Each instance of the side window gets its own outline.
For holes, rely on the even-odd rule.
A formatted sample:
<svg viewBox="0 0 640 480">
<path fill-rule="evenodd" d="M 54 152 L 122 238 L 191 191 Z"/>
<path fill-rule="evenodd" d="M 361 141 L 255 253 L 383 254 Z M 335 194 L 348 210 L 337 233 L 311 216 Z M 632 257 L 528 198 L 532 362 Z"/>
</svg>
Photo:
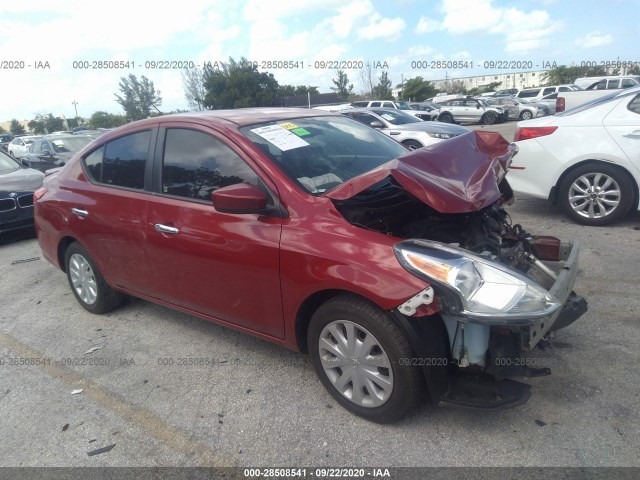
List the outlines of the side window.
<svg viewBox="0 0 640 480">
<path fill-rule="evenodd" d="M 543 91 L 543 96 L 549 94 L 554 93 L 556 91 L 555 87 L 548 87 L 550 88 L 545 88 Z"/>
<path fill-rule="evenodd" d="M 148 154 L 151 135 L 151 131 L 143 131 L 118 138 L 97 149 L 84 159 L 85 166 L 92 180 L 104 184 L 142 190 L 144 186 L 145 167 Z"/>
<path fill-rule="evenodd" d="M 383 107 L 388 108 L 396 108 L 392 102 L 384 102 L 383 105 Z"/>
<path fill-rule="evenodd" d="M 51 144 L 47 141 L 42 141 L 40 148 L 40 152 L 38 153 L 44 153 L 42 152 L 47 151 L 51 154 L 53 154 L 54 151 Z"/>
<path fill-rule="evenodd" d="M 628 88 L 637 85 L 632 79 L 623 79 L 621 83 L 621 88 Z"/>
<path fill-rule="evenodd" d="M 634 99 L 629 103 L 628 108 L 631 111 L 637 114 L 640 114 L 640 94 L 636 95 Z"/>
<path fill-rule="evenodd" d="M 173 195 L 202 200 L 210 200 L 212 192 L 219 188 L 240 183 L 258 184 L 258 178 L 254 171 L 232 150 L 219 140 L 208 134 L 193 130 L 172 128 L 167 130 L 165 144 L 162 172 L 162 192 Z"/>
<path fill-rule="evenodd" d="M 355 101 L 357 102 L 353 102 L 350 104 L 354 107 L 366 107 L 368 103 L 369 102 L 363 101 Z"/>
<path fill-rule="evenodd" d="M 28 147 L 28 152 L 35 155 L 39 154 L 41 150 L 40 147 L 42 143 L 42 141 L 36 141 Z"/>
<path fill-rule="evenodd" d="M 607 85 L 607 89 L 618 89 L 620 84 L 620 80 L 618 79 L 613 79 L 609 80 Z"/>
<path fill-rule="evenodd" d="M 573 91 L 568 87 L 564 86 L 560 86 L 562 87 L 559 87 L 558 91 L 561 92 L 566 92 Z"/>
<path fill-rule="evenodd" d="M 381 107 L 381 102 L 371 102 L 370 107 Z"/>
<path fill-rule="evenodd" d="M 606 89 L 606 85 L 607 81 L 608 80 L 604 79 L 595 84 L 593 87 L 593 89 L 598 90 Z"/>
</svg>

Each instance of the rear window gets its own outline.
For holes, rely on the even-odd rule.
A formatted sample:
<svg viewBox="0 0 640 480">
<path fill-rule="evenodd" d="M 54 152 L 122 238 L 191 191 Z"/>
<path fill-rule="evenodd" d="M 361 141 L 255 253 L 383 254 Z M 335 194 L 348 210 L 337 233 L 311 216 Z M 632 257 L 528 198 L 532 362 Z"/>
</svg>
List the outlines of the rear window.
<svg viewBox="0 0 640 480">
<path fill-rule="evenodd" d="M 535 89 L 531 90 L 524 90 L 520 92 L 516 95 L 520 98 L 527 98 L 536 97 L 540 91 L 540 89 Z"/>
</svg>

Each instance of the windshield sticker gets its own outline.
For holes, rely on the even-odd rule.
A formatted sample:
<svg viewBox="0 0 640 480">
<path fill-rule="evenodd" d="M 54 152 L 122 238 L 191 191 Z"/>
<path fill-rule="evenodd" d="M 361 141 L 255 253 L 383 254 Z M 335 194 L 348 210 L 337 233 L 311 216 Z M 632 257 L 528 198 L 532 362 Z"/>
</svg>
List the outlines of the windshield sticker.
<svg viewBox="0 0 640 480">
<path fill-rule="evenodd" d="M 65 143 L 61 140 L 53 140 L 52 143 L 57 146 L 63 146 L 64 144 Z"/>
<path fill-rule="evenodd" d="M 299 136 L 304 136 L 309 135 L 312 133 L 307 130 L 303 128 L 300 127 L 289 130 L 293 133 Z"/>
<path fill-rule="evenodd" d="M 388 121 L 392 121 L 394 120 L 394 116 L 390 114 L 385 113 L 380 115 L 382 116 L 381 117 Z"/>
<path fill-rule="evenodd" d="M 298 126 L 290 122 L 284 122 L 286 123 L 282 123 L 279 125 L 288 130 L 292 130 L 298 128 Z"/>
<path fill-rule="evenodd" d="M 250 131 L 258 135 L 266 140 L 282 151 L 285 151 L 309 145 L 310 144 L 280 125 L 271 125 L 252 129 Z"/>
</svg>

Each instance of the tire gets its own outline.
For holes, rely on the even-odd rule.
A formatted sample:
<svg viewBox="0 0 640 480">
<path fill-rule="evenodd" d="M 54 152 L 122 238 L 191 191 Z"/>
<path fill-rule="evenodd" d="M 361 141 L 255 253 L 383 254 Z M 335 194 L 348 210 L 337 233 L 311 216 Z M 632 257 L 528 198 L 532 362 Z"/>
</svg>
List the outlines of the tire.
<svg viewBox="0 0 640 480">
<path fill-rule="evenodd" d="M 528 120 L 532 118 L 533 118 L 533 116 L 532 112 L 528 110 L 525 110 L 520 114 L 519 119 L 522 120 Z"/>
<path fill-rule="evenodd" d="M 490 125 L 495 124 L 496 120 L 497 120 L 497 116 L 495 113 L 491 112 L 486 112 L 482 117 L 481 119 L 481 123 L 486 125 Z"/>
<path fill-rule="evenodd" d="M 65 255 L 65 267 L 69 284 L 78 302 L 88 311 L 95 314 L 102 314 L 114 309 L 123 303 L 125 295 L 109 286 L 85 248 L 77 241 L 68 246 Z"/>
<path fill-rule="evenodd" d="M 401 143 L 411 150 L 415 150 L 423 147 L 425 145 L 423 145 L 419 142 L 415 140 L 406 140 Z"/>
<path fill-rule="evenodd" d="M 454 119 L 451 113 L 445 112 L 439 115 L 438 121 L 445 123 L 454 123 Z"/>
<path fill-rule="evenodd" d="M 386 313 L 366 300 L 349 295 L 338 295 L 320 306 L 311 319 L 307 337 L 311 361 L 318 376 L 329 393 L 347 410 L 368 420 L 379 423 L 390 423 L 400 418 L 416 408 L 426 395 L 425 382 L 419 367 L 406 365 L 403 360 L 414 358 L 414 354 L 405 335 Z M 358 343 L 349 348 L 349 338 L 359 339 Z M 364 349 L 357 351 L 357 345 L 366 345 Z"/>
<path fill-rule="evenodd" d="M 558 202 L 567 215 L 577 223 L 590 226 L 601 226 L 611 224 L 628 213 L 634 201 L 634 187 L 629 175 L 621 169 L 610 165 L 591 163 L 576 168 L 568 173 L 561 183 L 558 190 Z"/>
</svg>

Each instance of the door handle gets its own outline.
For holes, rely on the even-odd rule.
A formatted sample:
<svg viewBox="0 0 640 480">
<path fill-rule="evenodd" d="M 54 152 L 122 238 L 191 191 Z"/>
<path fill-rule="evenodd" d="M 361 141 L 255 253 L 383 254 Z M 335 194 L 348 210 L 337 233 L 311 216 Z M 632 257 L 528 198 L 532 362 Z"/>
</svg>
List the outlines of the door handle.
<svg viewBox="0 0 640 480">
<path fill-rule="evenodd" d="M 89 213 L 88 211 L 76 208 L 72 208 L 71 210 L 72 214 L 73 214 L 78 217 L 85 217 L 89 215 Z"/>
<path fill-rule="evenodd" d="M 155 224 L 154 228 L 157 232 L 169 234 L 175 234 L 179 233 L 179 229 L 174 227 L 169 226 L 160 224 Z"/>
</svg>

